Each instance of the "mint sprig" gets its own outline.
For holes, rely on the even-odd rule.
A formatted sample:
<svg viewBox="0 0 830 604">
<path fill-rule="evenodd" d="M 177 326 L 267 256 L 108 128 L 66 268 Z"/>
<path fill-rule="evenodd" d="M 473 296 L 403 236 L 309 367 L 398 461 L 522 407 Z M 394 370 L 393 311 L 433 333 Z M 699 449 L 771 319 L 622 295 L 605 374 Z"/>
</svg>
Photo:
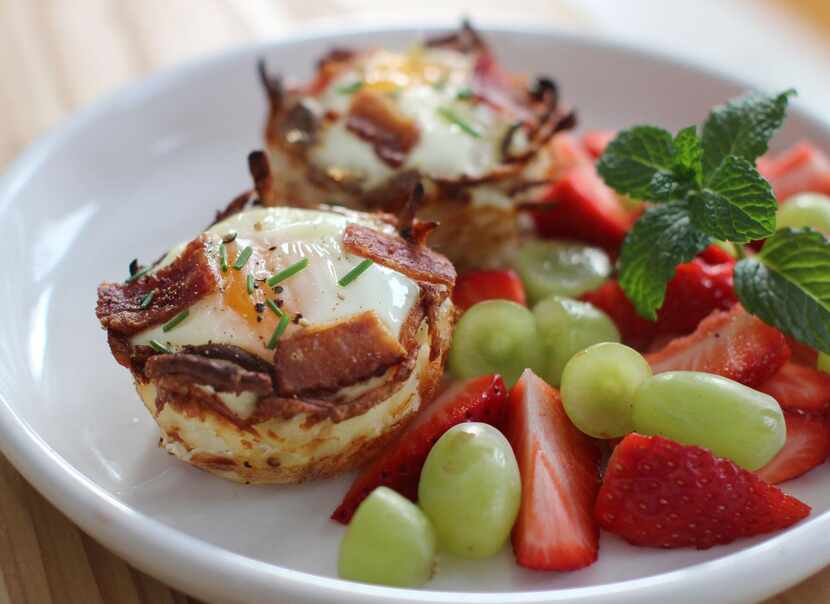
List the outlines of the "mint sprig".
<svg viewBox="0 0 830 604">
<path fill-rule="evenodd" d="M 778 231 L 768 239 L 758 255 L 741 261 L 735 266 L 734 280 L 736 293 L 747 310 L 802 342 L 830 354 L 830 239 L 818 232 L 809 228 L 797 229 L 786 228 Z"/>
<path fill-rule="evenodd" d="M 665 213 L 646 212 L 626 238 L 621 253 L 620 284 L 641 315 L 653 321 L 664 299 L 666 287 L 673 276 L 677 265 L 689 260 L 714 239 L 728 240 L 739 245 L 774 234 L 777 202 L 769 184 L 758 172 L 754 164 L 755 159 L 767 150 L 769 138 L 781 127 L 792 90 L 774 96 L 752 93 L 714 109 L 701 127 L 687 127 L 673 136 L 666 130 L 653 126 L 637 126 L 621 132 L 609 145 L 598 163 L 598 171 L 607 184 L 620 193 L 653 203 L 672 205 Z M 663 232 L 654 225 L 663 225 Z M 668 225 L 667 217 L 675 222 Z"/>
</svg>

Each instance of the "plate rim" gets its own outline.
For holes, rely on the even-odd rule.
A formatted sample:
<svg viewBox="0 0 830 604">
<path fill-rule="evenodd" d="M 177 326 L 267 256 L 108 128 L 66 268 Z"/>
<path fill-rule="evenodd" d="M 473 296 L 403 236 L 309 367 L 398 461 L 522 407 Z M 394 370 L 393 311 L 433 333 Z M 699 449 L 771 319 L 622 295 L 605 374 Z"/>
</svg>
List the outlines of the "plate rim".
<svg viewBox="0 0 830 604">
<path fill-rule="evenodd" d="M 830 560 L 830 546 L 825 559 L 815 558 L 782 578 L 774 573 L 778 560 L 774 551 L 790 549 L 789 557 L 817 547 L 810 545 L 822 531 L 830 534 L 830 510 L 765 541 L 719 558 L 651 576 L 593 586 L 533 591 L 476 592 L 403 589 L 369 585 L 298 571 L 228 551 L 128 507 L 72 465 L 48 444 L 14 409 L 6 394 L 0 389 L 0 450 L 25 479 L 84 531 L 134 565 L 183 590 L 201 597 L 245 598 L 244 586 L 316 602 L 329 602 L 331 597 L 345 603 L 393 601 L 399 602 L 450 603 L 463 598 L 465 602 L 527 604 L 549 602 L 596 602 L 599 597 L 604 604 L 625 604 L 631 596 L 678 599 L 677 588 L 684 584 L 699 585 L 703 579 L 713 585 L 730 584 L 734 602 L 784 589 L 823 568 Z M 0 216 L 14 203 L 17 192 L 53 152 L 60 149 L 74 133 L 95 124 L 96 119 L 117 105 L 161 93 L 168 84 L 179 78 L 249 54 L 265 53 L 300 42 L 338 36 L 393 32 L 425 32 L 457 27 L 457 20 L 435 19 L 408 23 L 391 20 L 369 24 L 360 19 L 345 27 L 335 21 L 321 20 L 295 32 L 220 50 L 161 69 L 148 76 L 126 85 L 87 105 L 35 139 L 0 175 Z M 511 20 L 497 24 L 487 19 L 476 20 L 482 31 L 513 35 L 547 35 L 570 43 L 621 51 L 647 61 L 657 61 L 748 88 L 758 87 L 750 81 L 726 70 L 670 50 L 592 32 L 578 32 L 560 27 Z M 797 113 L 811 126 L 830 134 L 830 122 L 797 102 Z M 736 576 L 754 578 L 736 586 L 731 580 Z M 215 579 L 203 583 L 188 577 L 204 577 L 209 572 Z M 217 592 L 216 584 L 227 586 Z"/>
</svg>

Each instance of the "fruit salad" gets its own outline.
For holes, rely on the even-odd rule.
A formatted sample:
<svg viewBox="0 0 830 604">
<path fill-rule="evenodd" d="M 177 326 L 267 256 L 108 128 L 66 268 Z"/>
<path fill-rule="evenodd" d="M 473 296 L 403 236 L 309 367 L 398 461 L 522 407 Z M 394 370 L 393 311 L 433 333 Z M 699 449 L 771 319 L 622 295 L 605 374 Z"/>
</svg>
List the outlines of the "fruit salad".
<svg viewBox="0 0 830 604">
<path fill-rule="evenodd" d="M 448 356 L 446 389 L 355 480 L 331 518 L 348 525 L 340 552 L 340 575 L 347 579 L 392 585 L 421 586 L 435 573 L 437 552 L 468 558 L 487 558 L 511 544 L 517 565 L 537 571 L 576 571 L 598 560 L 602 533 L 611 533 L 638 547 L 703 549 L 787 528 L 809 516 L 811 507 L 778 487 L 824 464 L 830 452 L 830 158 L 808 141 L 775 153 L 767 145 L 783 122 L 792 90 L 776 95 L 751 93 L 714 108 L 704 123 L 673 134 L 650 124 L 615 132 L 560 133 L 549 144 L 558 166 L 526 212 L 535 226 L 498 265 L 460 273 L 452 296 L 459 314 Z"/>
</svg>

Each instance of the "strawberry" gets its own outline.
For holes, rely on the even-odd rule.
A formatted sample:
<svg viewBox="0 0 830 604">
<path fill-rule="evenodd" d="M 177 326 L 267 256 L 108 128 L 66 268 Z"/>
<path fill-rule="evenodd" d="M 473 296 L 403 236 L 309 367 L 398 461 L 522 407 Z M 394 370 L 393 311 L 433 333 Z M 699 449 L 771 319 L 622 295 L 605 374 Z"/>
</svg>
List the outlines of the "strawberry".
<svg viewBox="0 0 830 604">
<path fill-rule="evenodd" d="M 810 506 L 766 483 L 753 473 L 738 467 L 730 460 L 715 457 L 708 450 L 694 446 L 684 446 L 664 438 L 630 434 L 613 451 L 596 504 L 595 515 L 602 528 L 620 536 L 635 545 L 667 548 L 690 547 L 705 549 L 715 545 L 786 528 L 810 514 Z"/>
<path fill-rule="evenodd" d="M 826 418 L 819 416 L 806 415 L 785 411 L 784 415 L 787 429 L 787 438 L 784 446 L 772 460 L 757 472 L 758 476 L 770 484 L 777 484 L 798 477 L 824 462 L 830 454 L 830 427 Z"/>
<path fill-rule="evenodd" d="M 709 265 L 715 265 L 727 263 L 735 263 L 736 259 L 727 251 L 718 245 L 711 244 L 697 256 Z"/>
<path fill-rule="evenodd" d="M 815 192 L 830 194 L 830 158 L 809 141 L 803 141 L 776 155 L 768 155 L 758 159 L 758 168 L 761 173 L 771 184 L 779 202 L 786 201 L 789 197 L 802 192 Z"/>
<path fill-rule="evenodd" d="M 616 280 L 608 280 L 596 290 L 587 293 L 582 296 L 582 300 L 586 301 L 603 311 L 613 320 L 619 331 L 624 343 L 635 348 L 642 350 L 646 349 L 657 335 L 657 325 L 640 316 Z"/>
<path fill-rule="evenodd" d="M 395 441 L 381 453 L 379 457 L 362 471 L 354 481 L 340 504 L 332 515 L 332 519 L 345 524 L 349 522 L 359 504 L 378 486 L 390 487 L 413 501 L 417 500 L 417 490 L 421 469 L 430 450 L 439 437 L 451 427 L 465 421 L 480 421 L 499 426 L 503 423 L 507 404 L 507 388 L 499 375 L 488 375 L 453 384 L 420 412 Z"/>
<path fill-rule="evenodd" d="M 466 273 L 458 276 L 453 293 L 453 301 L 456 307 L 463 311 L 479 302 L 494 299 L 506 299 L 525 305 L 526 299 L 523 285 L 517 274 L 511 270 L 480 270 Z"/>
<path fill-rule="evenodd" d="M 674 370 L 701 371 L 720 375 L 753 387 L 759 385 L 772 376 L 787 362 L 790 352 L 783 334 L 747 312 L 738 304 L 728 311 L 716 311 L 703 320 L 692 334 L 674 340 L 659 352 L 645 355 L 655 373 Z"/>
<path fill-rule="evenodd" d="M 617 131 L 607 130 L 592 130 L 586 132 L 582 138 L 582 142 L 587 151 L 594 159 L 598 159 L 604 152 L 607 146 L 617 135 Z"/>
<path fill-rule="evenodd" d="M 592 164 L 579 163 L 566 170 L 558 181 L 551 185 L 536 208 L 532 210 L 532 215 L 539 233 L 543 236 L 571 239 L 602 247 L 615 254 L 621 244 L 626 234 L 633 224 L 634 216 L 621 205 L 613 191 L 605 185 Z"/>
<path fill-rule="evenodd" d="M 518 565 L 537 570 L 574 570 L 590 565 L 597 559 L 599 532 L 592 513 L 598 486 L 599 450 L 591 439 L 575 428 L 566 415 L 558 391 L 527 369 L 510 393 L 507 434 L 516 455 L 522 479 L 522 500 L 512 539 Z"/>
<path fill-rule="evenodd" d="M 569 171 L 569 169 L 579 165 L 592 165 L 593 158 L 584 145 L 571 134 L 567 132 L 560 132 L 553 137 L 548 146 L 551 163 L 550 175 L 553 180 L 557 180 Z"/>
<path fill-rule="evenodd" d="M 791 350 L 791 361 L 801 365 L 816 367 L 818 360 L 818 352 L 814 349 L 798 341 L 794 338 L 787 336 L 787 343 Z"/>
<path fill-rule="evenodd" d="M 759 385 L 756 389 L 775 398 L 784 410 L 808 413 L 825 413 L 830 405 L 830 375 L 812 367 L 800 365 L 789 361 L 779 371 Z"/>
</svg>

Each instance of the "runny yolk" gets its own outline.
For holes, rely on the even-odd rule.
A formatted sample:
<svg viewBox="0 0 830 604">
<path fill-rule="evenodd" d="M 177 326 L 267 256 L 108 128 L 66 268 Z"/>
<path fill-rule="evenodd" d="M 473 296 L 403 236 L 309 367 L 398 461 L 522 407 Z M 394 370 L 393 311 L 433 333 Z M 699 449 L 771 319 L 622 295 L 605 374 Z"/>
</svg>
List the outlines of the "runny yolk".
<svg viewBox="0 0 830 604">
<path fill-rule="evenodd" d="M 275 314 L 266 306 L 260 314 L 256 311 L 256 304 L 265 304 L 264 283 L 259 282 L 250 296 L 247 291 L 247 282 L 248 268 L 254 264 L 250 261 L 241 270 L 237 270 L 232 266 L 239 251 L 238 245 L 233 243 L 227 245 L 228 261 L 228 272 L 222 273 L 223 281 L 223 300 L 226 307 L 232 310 L 246 321 L 256 332 L 265 337 L 269 336 L 276 326 L 278 320 Z"/>
</svg>

